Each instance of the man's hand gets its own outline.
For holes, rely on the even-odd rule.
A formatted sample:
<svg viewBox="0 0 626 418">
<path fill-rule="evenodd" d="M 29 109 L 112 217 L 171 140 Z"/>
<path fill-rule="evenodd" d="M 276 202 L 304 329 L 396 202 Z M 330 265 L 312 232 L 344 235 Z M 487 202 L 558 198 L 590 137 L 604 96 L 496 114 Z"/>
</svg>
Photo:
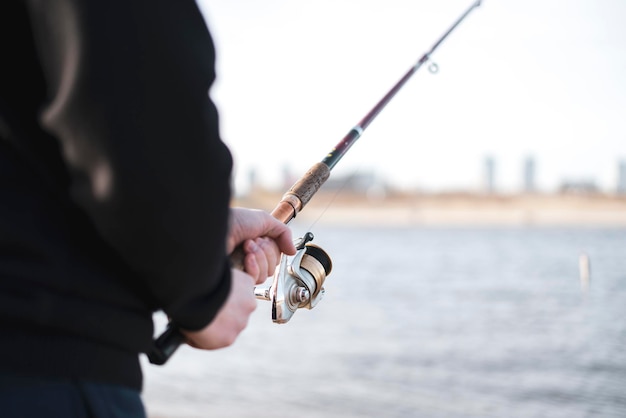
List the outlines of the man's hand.
<svg viewBox="0 0 626 418">
<path fill-rule="evenodd" d="M 227 241 L 227 252 L 231 254 L 237 246 L 242 245 L 244 253 L 244 266 L 245 272 L 237 269 L 232 269 L 230 294 L 218 313 L 211 323 L 200 331 L 189 331 L 181 330 L 189 345 L 202 349 L 215 349 L 227 347 L 233 343 L 246 326 L 250 316 L 256 307 L 257 302 L 254 293 L 254 285 L 263 283 L 274 271 L 280 260 L 281 253 L 293 255 L 296 251 L 289 228 L 266 212 L 258 210 L 239 208 L 231 208 L 231 223 Z"/>
<path fill-rule="evenodd" d="M 254 287 L 255 281 L 251 276 L 237 269 L 232 269 L 231 288 L 229 296 L 217 315 L 210 324 L 201 330 L 197 331 L 180 330 L 186 338 L 186 342 L 191 346 L 196 348 L 209 350 L 223 348 L 229 346 L 234 343 L 236 339 L 246 326 L 249 318 L 256 307 L 257 303 L 254 293 Z"/>
<path fill-rule="evenodd" d="M 281 252 L 292 256 L 296 251 L 290 229 L 284 224 L 274 218 L 265 211 L 241 208 L 231 208 L 230 230 L 227 240 L 227 254 L 232 253 L 235 248 L 241 244 L 245 255 L 244 262 L 245 271 L 255 278 L 255 283 L 260 284 L 273 274 L 275 268 L 280 261 Z"/>
<path fill-rule="evenodd" d="M 247 273 L 255 279 L 255 284 L 259 285 L 265 282 L 268 277 L 274 274 L 274 270 L 280 262 L 281 253 L 276 243 L 272 240 L 266 237 L 250 240 L 246 240 L 243 245 L 244 255 L 245 253 L 244 264 L 244 268 Z"/>
</svg>

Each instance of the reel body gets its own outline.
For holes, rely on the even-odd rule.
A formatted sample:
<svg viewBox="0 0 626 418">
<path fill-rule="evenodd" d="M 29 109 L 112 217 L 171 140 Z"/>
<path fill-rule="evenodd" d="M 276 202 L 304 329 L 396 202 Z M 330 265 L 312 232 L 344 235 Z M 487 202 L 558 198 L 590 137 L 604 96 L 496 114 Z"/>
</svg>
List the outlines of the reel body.
<svg viewBox="0 0 626 418">
<path fill-rule="evenodd" d="M 308 232 L 296 245 L 297 251 L 295 255 L 290 257 L 284 254 L 281 257 L 281 261 L 273 277 L 272 283 L 269 288 L 255 287 L 255 295 L 258 299 L 270 301 L 272 305 L 272 320 L 276 323 L 285 323 L 289 321 L 297 309 L 302 308 L 313 309 L 322 298 L 325 291 L 323 285 L 326 278 L 332 270 L 332 261 L 326 252 L 318 246 L 311 243 L 314 234 Z"/>
</svg>

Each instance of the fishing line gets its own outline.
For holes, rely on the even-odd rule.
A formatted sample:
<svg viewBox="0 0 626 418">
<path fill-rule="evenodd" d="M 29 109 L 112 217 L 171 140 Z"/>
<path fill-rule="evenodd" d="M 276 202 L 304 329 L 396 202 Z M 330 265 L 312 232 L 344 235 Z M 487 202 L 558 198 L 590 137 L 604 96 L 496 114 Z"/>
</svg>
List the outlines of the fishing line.
<svg viewBox="0 0 626 418">
<path fill-rule="evenodd" d="M 306 230 L 309 231 L 313 231 L 313 229 L 317 224 L 320 220 L 326 213 L 330 207 L 336 200 L 340 193 L 343 192 L 346 187 L 356 176 L 360 170 L 360 165 L 349 175 L 342 181 L 340 187 L 338 187 L 332 195 L 330 199 L 322 210 L 320 214 L 312 223 Z"/>
</svg>

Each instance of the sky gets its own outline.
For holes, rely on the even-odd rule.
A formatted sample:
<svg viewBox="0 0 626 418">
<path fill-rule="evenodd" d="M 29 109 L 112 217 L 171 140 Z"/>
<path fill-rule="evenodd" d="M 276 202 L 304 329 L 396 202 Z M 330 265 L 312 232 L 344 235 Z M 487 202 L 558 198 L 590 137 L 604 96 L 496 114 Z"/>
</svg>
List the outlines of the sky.
<svg viewBox="0 0 626 418">
<path fill-rule="evenodd" d="M 440 69 L 432 75 L 424 65 L 385 108 L 333 170 L 331 177 L 373 172 L 399 189 L 432 191 L 481 190 L 484 184 L 484 158 L 495 159 L 495 188 L 513 193 L 523 186 L 523 162 L 530 157 L 535 160 L 537 188 L 554 192 L 563 181 L 592 181 L 609 192 L 616 188 L 618 160 L 626 160 L 626 20 L 626 0 L 483 0 L 430 57 Z M 250 170 L 256 170 L 259 181 L 269 187 L 282 187 L 281 177 L 286 168 L 299 178 L 334 147 L 475 1 L 471 0 L 238 0 L 197 0 L 215 40 L 217 56 L 217 80 L 211 93 L 220 111 L 222 136 L 235 158 L 235 191 L 246 191 Z"/>
</svg>

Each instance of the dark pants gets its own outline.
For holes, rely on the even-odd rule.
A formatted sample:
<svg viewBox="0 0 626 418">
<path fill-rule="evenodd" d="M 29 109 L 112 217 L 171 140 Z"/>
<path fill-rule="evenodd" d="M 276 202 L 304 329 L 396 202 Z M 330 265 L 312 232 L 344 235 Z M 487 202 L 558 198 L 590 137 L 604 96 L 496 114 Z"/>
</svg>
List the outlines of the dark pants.
<svg viewBox="0 0 626 418">
<path fill-rule="evenodd" d="M 139 392 L 125 387 L 96 383 L 71 380 L 15 377 L 0 376 L 0 416 L 6 418 L 146 418 Z"/>
</svg>

